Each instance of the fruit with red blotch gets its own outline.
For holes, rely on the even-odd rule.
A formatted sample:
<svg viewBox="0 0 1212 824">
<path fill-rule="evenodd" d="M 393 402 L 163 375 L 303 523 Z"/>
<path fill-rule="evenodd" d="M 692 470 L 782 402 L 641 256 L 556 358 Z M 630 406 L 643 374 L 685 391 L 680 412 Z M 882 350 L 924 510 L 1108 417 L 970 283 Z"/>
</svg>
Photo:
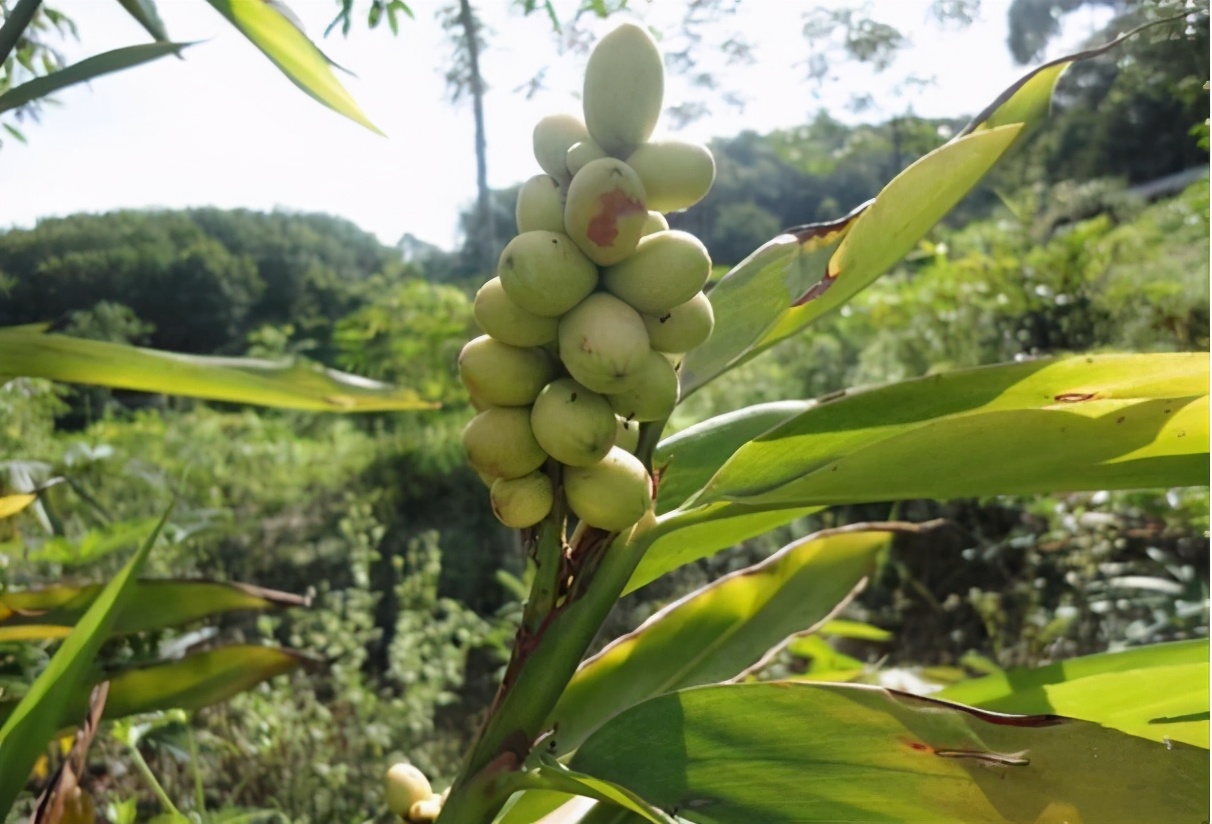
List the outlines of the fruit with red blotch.
<svg viewBox="0 0 1212 824">
<path fill-rule="evenodd" d="M 699 292 L 687 302 L 676 306 L 661 314 L 643 314 L 642 317 L 649 335 L 651 348 L 659 352 L 675 354 L 688 352 L 703 344 L 711 335 L 714 325 L 714 314 L 712 305 L 706 293 Z"/>
<path fill-rule="evenodd" d="M 533 231 L 515 236 L 507 245 L 499 258 L 497 273 L 509 298 L 524 310 L 543 317 L 558 317 L 574 307 L 593 291 L 598 281 L 598 271 L 594 264 L 567 235 L 548 231 Z"/>
<path fill-rule="evenodd" d="M 631 386 L 622 392 L 608 395 L 609 403 L 618 416 L 628 420 L 644 422 L 664 419 L 672 412 L 679 398 L 679 380 L 674 367 L 663 354 L 653 351 L 647 357 L 637 372 Z"/>
<path fill-rule="evenodd" d="M 603 158 L 588 162 L 573 178 L 569 186 L 564 211 L 564 225 L 566 233 L 589 260 L 600 266 L 608 266 L 623 260 L 635 251 L 648 216 L 643 187 L 637 175 L 622 161 L 612 158 Z"/>
<path fill-rule="evenodd" d="M 601 460 L 614 444 L 617 427 L 611 405 L 603 395 L 594 392 L 572 379 L 563 377 L 545 386 L 535 401 L 531 413 L 531 427 L 539 444 L 552 458 L 568 466 L 585 466 Z"/>
<path fill-rule="evenodd" d="M 563 203 L 559 184 L 551 175 L 543 174 L 531 177 L 520 187 L 515 210 L 515 217 L 518 233 L 539 230 L 563 233 Z"/>
<path fill-rule="evenodd" d="M 564 487 L 569 507 L 576 516 L 588 525 L 614 532 L 622 531 L 634 525 L 652 506 L 651 480 L 643 464 L 634 456 L 616 446 L 598 463 L 585 467 L 569 467 L 564 474 Z"/>
<path fill-rule="evenodd" d="M 484 332 L 503 343 L 520 347 L 541 346 L 555 341 L 557 337 L 558 317 L 543 317 L 527 311 L 515 303 L 506 293 L 499 277 L 494 277 L 485 283 L 477 292 L 473 306 L 473 312 L 477 322 Z"/>
<path fill-rule="evenodd" d="M 589 139 L 588 130 L 581 119 L 569 114 L 557 114 L 545 117 L 536 124 L 533 134 L 533 142 L 534 154 L 541 168 L 562 186 L 567 186 L 572 176 L 566 165 L 566 157 L 570 148 L 575 144 Z"/>
<path fill-rule="evenodd" d="M 632 307 L 617 298 L 604 293 L 594 293 L 560 319 L 558 335 L 560 359 L 573 379 L 595 392 L 606 394 L 623 391 L 630 385 L 636 372 L 651 351 L 642 319 Z"/>
<path fill-rule="evenodd" d="M 714 180 L 716 171 L 714 160 L 709 149 L 701 144 L 670 140 L 647 142 L 626 158 L 627 164 L 637 173 L 644 185 L 649 209 L 664 213 L 685 210 L 700 201 L 708 192 Z"/>
<path fill-rule="evenodd" d="M 677 229 L 653 234 L 642 238 L 633 254 L 620 262 L 604 269 L 602 273 L 602 283 L 607 291 L 623 300 L 640 312 L 648 314 L 660 314 L 692 299 L 708 281 L 711 270 L 711 261 L 705 246 L 692 234 Z"/>
<path fill-rule="evenodd" d="M 586 68 L 582 99 L 586 125 L 590 135 L 608 153 L 616 157 L 625 157 L 651 137 L 661 112 L 664 88 L 664 70 L 662 56 L 652 36 L 642 27 L 628 23 L 619 26 L 600 40 L 591 53 Z"/>
<path fill-rule="evenodd" d="M 404 762 L 400 762 L 391 766 L 385 776 L 384 782 L 387 807 L 394 815 L 407 816 L 413 804 L 431 797 L 433 794 L 431 784 L 421 771 L 412 765 Z"/>
<path fill-rule="evenodd" d="M 553 487 L 550 479 L 544 472 L 536 471 L 520 478 L 512 479 L 498 479 L 492 483 L 490 494 L 491 504 L 495 516 L 506 526 L 517 529 L 523 529 L 536 525 L 550 513 L 554 503 Z"/>
<path fill-rule="evenodd" d="M 522 477 L 538 469 L 548 458 L 534 437 L 530 424 L 530 407 L 489 407 L 474 417 L 463 430 L 463 442 L 469 461 L 478 472 L 492 477 L 510 479 Z"/>
<path fill-rule="evenodd" d="M 507 407 L 526 406 L 532 403 L 553 375 L 553 365 L 548 354 L 541 349 L 532 347 L 524 348 L 503 343 L 486 334 L 466 343 L 458 357 L 458 366 L 461 377 L 470 392 L 479 402 L 493 406 Z"/>
</svg>

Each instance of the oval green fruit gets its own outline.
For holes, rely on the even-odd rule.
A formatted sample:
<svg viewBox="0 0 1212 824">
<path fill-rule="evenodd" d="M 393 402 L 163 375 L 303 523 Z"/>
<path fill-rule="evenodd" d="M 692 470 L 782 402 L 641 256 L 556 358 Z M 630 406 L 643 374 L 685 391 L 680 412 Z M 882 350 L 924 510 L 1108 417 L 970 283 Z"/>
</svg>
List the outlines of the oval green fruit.
<svg viewBox="0 0 1212 824">
<path fill-rule="evenodd" d="M 566 165 L 566 157 L 570 147 L 589 138 L 588 130 L 581 119 L 569 114 L 555 114 L 543 118 L 534 126 L 533 141 L 534 154 L 540 167 L 562 186 L 567 186 L 572 176 Z"/>
<path fill-rule="evenodd" d="M 458 358 L 460 376 L 471 394 L 481 403 L 503 407 L 526 406 L 532 403 L 553 375 L 553 366 L 547 353 L 540 349 L 516 347 L 501 342 L 488 335 L 482 335 L 465 344 Z"/>
<path fill-rule="evenodd" d="M 622 392 L 608 396 L 610 405 L 619 416 L 627 420 L 645 422 L 665 419 L 672 412 L 679 398 L 679 380 L 673 365 L 660 353 L 651 351 L 636 375 L 632 385 Z"/>
<path fill-rule="evenodd" d="M 711 152 L 704 145 L 680 141 L 654 141 L 642 145 L 627 158 L 626 162 L 639 176 L 644 186 L 649 209 L 664 213 L 684 210 L 698 202 L 707 194 L 715 178 L 716 168 Z"/>
<path fill-rule="evenodd" d="M 473 313 L 482 330 L 502 343 L 520 347 L 541 346 L 556 341 L 559 320 L 554 317 L 543 317 L 524 310 L 508 297 L 499 277 L 494 277 L 485 283 L 477 292 L 473 306 Z"/>
<path fill-rule="evenodd" d="M 657 211 L 650 210 L 642 231 L 642 236 L 645 236 L 668 230 L 670 226 L 664 215 Z"/>
<path fill-rule="evenodd" d="M 553 489 L 550 479 L 545 473 L 536 471 L 520 478 L 512 479 L 498 479 L 492 483 L 490 493 L 491 505 L 495 516 L 506 526 L 517 529 L 524 529 L 539 523 L 550 513 L 554 503 Z"/>
<path fill-rule="evenodd" d="M 566 378 L 554 381 L 543 388 L 533 405 L 531 413 L 531 427 L 536 439 L 545 452 L 559 462 L 569 466 L 583 466 L 595 463 L 603 458 L 614 444 L 617 428 L 615 414 L 606 398 L 571 379 Z"/>
<path fill-rule="evenodd" d="M 543 174 L 534 176 L 525 182 L 519 190 L 515 213 L 518 232 L 522 233 L 539 230 L 563 233 L 563 204 L 559 183 L 549 175 Z"/>
<path fill-rule="evenodd" d="M 573 178 L 568 189 L 564 213 L 565 232 L 588 258 L 599 266 L 607 266 L 623 260 L 634 252 L 640 240 L 648 215 L 643 187 L 637 175 L 623 162 L 613 158 L 603 158 L 588 162 Z"/>
<path fill-rule="evenodd" d="M 591 526 L 615 532 L 629 528 L 641 519 L 652 506 L 651 480 L 642 463 L 634 456 L 615 446 L 599 463 L 584 467 L 569 467 L 564 474 L 564 487 L 569 507 L 580 520 Z"/>
<path fill-rule="evenodd" d="M 655 129 L 662 107 L 664 87 L 664 71 L 662 58 L 656 43 L 648 32 L 638 25 L 627 23 L 620 26 L 602 38 L 593 50 L 587 63 L 582 98 L 586 125 L 591 136 L 606 152 L 616 157 L 625 157 L 648 139 Z"/>
<path fill-rule="evenodd" d="M 706 294 L 700 291 L 686 303 L 680 304 L 659 315 L 644 314 L 642 317 L 649 335 L 651 348 L 659 352 L 677 354 L 688 352 L 704 343 L 711 335 L 714 325 L 714 316 L 712 304 Z"/>
<path fill-rule="evenodd" d="M 598 281 L 597 268 L 565 234 L 540 230 L 517 235 L 507 245 L 500 256 L 497 273 L 509 298 L 524 310 L 543 317 L 558 317 L 574 307 L 593 291 Z"/>
<path fill-rule="evenodd" d="M 587 138 L 570 147 L 567 153 L 565 162 L 569 174 L 574 177 L 586 165 L 591 161 L 608 157 L 607 153 L 592 139 Z"/>
<path fill-rule="evenodd" d="M 595 292 L 561 319 L 558 333 L 560 359 L 571 376 L 590 390 L 605 394 L 623 391 L 629 386 L 635 374 L 651 351 L 642 319 L 637 312 L 624 302 L 608 294 Z"/>
<path fill-rule="evenodd" d="M 463 441 L 470 463 L 480 473 L 497 478 L 519 478 L 537 470 L 548 458 L 534 438 L 530 425 L 530 409 L 526 407 L 489 407 L 473 418 L 463 430 Z"/>
<path fill-rule="evenodd" d="M 616 429 L 615 446 L 629 453 L 634 455 L 638 447 L 639 437 L 639 421 L 628 421 L 616 416 Z"/>
<path fill-rule="evenodd" d="M 711 261 L 705 246 L 693 235 L 677 229 L 653 234 L 642 238 L 633 255 L 622 261 L 605 269 L 602 273 L 602 283 L 608 291 L 643 313 L 660 314 L 693 298 L 708 281 L 711 270 Z"/>
<path fill-rule="evenodd" d="M 404 762 L 400 762 L 391 766 L 385 776 L 385 798 L 388 809 L 395 815 L 404 816 L 408 814 L 413 804 L 433 796 L 431 784 L 421 771 L 412 765 Z"/>
</svg>

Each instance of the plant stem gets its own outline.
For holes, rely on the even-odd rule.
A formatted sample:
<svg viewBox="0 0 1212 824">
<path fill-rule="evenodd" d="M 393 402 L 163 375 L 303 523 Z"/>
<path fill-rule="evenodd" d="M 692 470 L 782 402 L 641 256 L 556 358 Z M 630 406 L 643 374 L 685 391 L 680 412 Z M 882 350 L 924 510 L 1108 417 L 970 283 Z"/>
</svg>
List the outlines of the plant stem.
<svg viewBox="0 0 1212 824">
<path fill-rule="evenodd" d="M 184 821 L 188 820 L 176 807 L 166 793 L 139 750 L 137 744 L 133 744 L 129 747 L 136 767 L 147 782 L 162 807 L 173 817 Z"/>
</svg>

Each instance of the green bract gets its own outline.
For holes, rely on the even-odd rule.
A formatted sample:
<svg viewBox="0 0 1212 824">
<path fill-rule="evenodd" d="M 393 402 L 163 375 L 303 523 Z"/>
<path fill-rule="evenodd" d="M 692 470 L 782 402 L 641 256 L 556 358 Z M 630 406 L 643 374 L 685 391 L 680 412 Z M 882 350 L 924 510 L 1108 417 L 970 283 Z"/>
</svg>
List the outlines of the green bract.
<svg viewBox="0 0 1212 824">
<path fill-rule="evenodd" d="M 607 152 L 616 157 L 626 157 L 652 135 L 661 112 L 664 87 L 664 73 L 662 57 L 655 42 L 645 29 L 635 24 L 623 24 L 601 39 L 591 54 L 586 69 L 583 93 L 585 123 L 591 136 Z"/>
<path fill-rule="evenodd" d="M 695 236 L 681 230 L 670 230 L 649 235 L 641 239 L 633 255 L 603 271 L 602 282 L 606 289 L 641 312 L 649 314 L 663 313 L 690 300 L 703 288 L 710 276 L 711 262 L 705 246 Z"/>
<path fill-rule="evenodd" d="M 495 478 L 518 478 L 533 472 L 548 458 L 533 436 L 530 425 L 530 409 L 526 407 L 503 408 L 499 407 L 488 407 L 473 418 L 464 428 L 463 441 L 470 463 L 479 473 Z"/>
<path fill-rule="evenodd" d="M 540 167 L 563 186 L 567 185 L 572 176 L 566 165 L 566 155 L 570 147 L 579 142 L 588 139 L 588 132 L 583 122 L 577 117 L 567 114 L 558 114 L 545 117 L 536 124 L 533 134 L 534 155 Z"/>
<path fill-rule="evenodd" d="M 553 459 L 570 466 L 585 466 L 601 460 L 613 445 L 616 434 L 616 420 L 610 404 L 603 396 L 570 379 L 561 379 L 552 382 L 543 389 L 534 403 L 531 414 L 531 427 L 539 444 Z"/>
<path fill-rule="evenodd" d="M 534 176 L 525 182 L 519 190 L 515 213 L 518 232 L 523 233 L 536 230 L 563 232 L 563 207 L 559 183 L 549 175 L 543 174 Z"/>
<path fill-rule="evenodd" d="M 710 151 L 703 145 L 679 141 L 654 141 L 642 145 L 626 159 L 627 164 L 637 173 L 644 185 L 649 209 L 661 212 L 672 212 L 686 209 L 698 202 L 707 194 L 715 178 L 715 163 Z"/>
<path fill-rule="evenodd" d="M 574 379 L 595 392 L 609 393 L 622 391 L 628 387 L 651 350 L 643 322 L 638 313 L 623 301 L 605 293 L 595 293 L 562 318 L 559 325 L 559 356 L 565 367 Z"/>
<path fill-rule="evenodd" d="M 631 386 L 622 392 L 608 396 L 609 402 L 617 414 L 624 419 L 641 422 L 662 420 L 672 412 L 677 403 L 679 395 L 678 378 L 674 368 L 665 355 L 657 352 L 650 352 L 637 372 Z"/>
<path fill-rule="evenodd" d="M 513 528 L 528 528 L 540 522 L 551 510 L 554 501 L 552 484 L 549 477 L 542 472 L 537 471 L 516 479 L 498 479 L 491 484 L 490 496 L 493 512 L 504 525 Z"/>
<path fill-rule="evenodd" d="M 637 175 L 623 162 L 613 158 L 601 158 L 587 163 L 573 178 L 568 190 L 564 213 L 564 225 L 566 233 L 588 258 L 601 267 L 624 260 L 637 249 L 648 215 L 643 187 Z"/>
<path fill-rule="evenodd" d="M 564 485 L 569 507 L 578 518 L 591 526 L 611 531 L 621 531 L 634 525 L 652 507 L 651 481 L 646 469 L 636 457 L 615 446 L 602 461 L 586 467 L 570 467 L 565 472 Z"/>
<path fill-rule="evenodd" d="M 543 317 L 527 311 L 515 303 L 506 293 L 499 277 L 494 277 L 485 283 L 477 292 L 473 307 L 474 315 L 478 324 L 489 335 L 503 343 L 521 347 L 539 346 L 556 341 L 559 320 L 554 317 Z"/>
<path fill-rule="evenodd" d="M 591 161 L 610 157 L 593 139 L 588 138 L 572 145 L 567 151 L 565 163 L 568 174 L 573 177 Z"/>
<path fill-rule="evenodd" d="M 598 278 L 597 269 L 565 234 L 547 231 L 533 231 L 515 236 L 503 250 L 498 263 L 498 275 L 507 294 L 520 307 L 534 314 L 546 317 L 559 316 L 578 304 L 594 289 Z"/>
<path fill-rule="evenodd" d="M 656 315 L 642 314 L 652 348 L 657 351 L 667 353 L 685 353 L 699 346 L 709 338 L 714 326 L 714 312 L 710 301 L 704 292 L 699 292 L 686 303 L 675 306 L 664 313 Z"/>
<path fill-rule="evenodd" d="M 466 386 L 479 402 L 494 406 L 509 407 L 530 405 L 552 376 L 552 365 L 548 355 L 542 349 L 514 347 L 484 335 L 465 344 L 458 358 L 459 372 Z"/>
</svg>

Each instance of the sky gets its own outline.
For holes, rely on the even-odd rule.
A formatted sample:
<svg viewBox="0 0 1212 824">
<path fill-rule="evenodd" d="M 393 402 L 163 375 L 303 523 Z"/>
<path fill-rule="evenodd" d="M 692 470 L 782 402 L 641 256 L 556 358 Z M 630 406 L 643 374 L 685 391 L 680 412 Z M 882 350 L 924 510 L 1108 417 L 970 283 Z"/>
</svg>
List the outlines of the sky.
<svg viewBox="0 0 1212 824">
<path fill-rule="evenodd" d="M 407 233 L 449 250 L 458 243 L 457 213 L 475 200 L 473 120 L 470 101 L 449 102 L 444 75 L 452 49 L 433 12 L 440 4 L 431 0 L 411 1 L 416 19 L 402 18 L 398 37 L 384 25 L 371 32 L 359 18 L 348 36 L 322 36 L 337 7 L 335 0 L 289 0 L 288 5 L 330 58 L 356 75 L 340 77 L 363 111 L 387 136 L 379 136 L 327 110 L 297 89 L 203 0 L 158 0 L 159 11 L 173 39 L 194 42 L 182 60 L 168 58 L 61 92 L 37 122 L 23 121 L 26 145 L 7 138 L 0 149 L 0 228 L 31 226 L 38 218 L 121 208 L 237 207 L 325 212 L 347 218 L 391 245 Z M 1014 64 L 1005 45 L 1007 0 L 982 0 L 979 20 L 961 31 L 939 27 L 929 15 L 930 0 L 882 0 L 870 7 L 876 17 L 908 34 L 911 42 L 893 67 L 882 74 L 843 64 L 820 85 L 804 80 L 809 47 L 801 34 L 803 13 L 820 5 L 838 5 L 837 0 L 745 0 L 737 13 L 704 33 L 700 65 L 723 80 L 717 92 L 692 87 L 686 78 L 672 75 L 666 87 L 666 105 L 708 99 L 712 113 L 669 135 L 699 142 L 749 129 L 761 132 L 803 124 L 822 108 L 842 120 L 858 119 L 846 106 L 855 94 L 871 94 L 878 106 L 867 118 L 910 111 L 923 116 L 966 116 L 978 111 L 1027 70 Z M 532 125 L 547 113 L 580 111 L 579 93 L 586 55 L 566 46 L 543 13 L 524 16 L 504 0 L 477 2 L 487 30 L 482 70 L 490 85 L 485 101 L 489 185 L 504 188 L 539 172 L 531 150 Z M 60 45 L 68 61 L 149 39 L 144 31 L 111 0 L 60 0 L 55 4 L 78 24 L 79 40 Z M 598 37 L 626 18 L 674 33 L 683 4 L 665 0 L 631 0 L 632 11 L 601 22 L 581 20 L 584 30 Z M 752 65 L 726 65 L 717 44 L 736 34 L 756 45 Z M 1094 16 L 1070 18 L 1056 48 L 1063 48 L 1094 32 Z M 899 95 L 900 81 L 911 74 L 936 81 Z M 528 98 L 523 88 L 544 68 L 544 89 Z M 718 101 L 730 90 L 743 96 L 744 109 Z M 560 10 L 577 6 L 569 0 L 556 0 Z"/>
</svg>

